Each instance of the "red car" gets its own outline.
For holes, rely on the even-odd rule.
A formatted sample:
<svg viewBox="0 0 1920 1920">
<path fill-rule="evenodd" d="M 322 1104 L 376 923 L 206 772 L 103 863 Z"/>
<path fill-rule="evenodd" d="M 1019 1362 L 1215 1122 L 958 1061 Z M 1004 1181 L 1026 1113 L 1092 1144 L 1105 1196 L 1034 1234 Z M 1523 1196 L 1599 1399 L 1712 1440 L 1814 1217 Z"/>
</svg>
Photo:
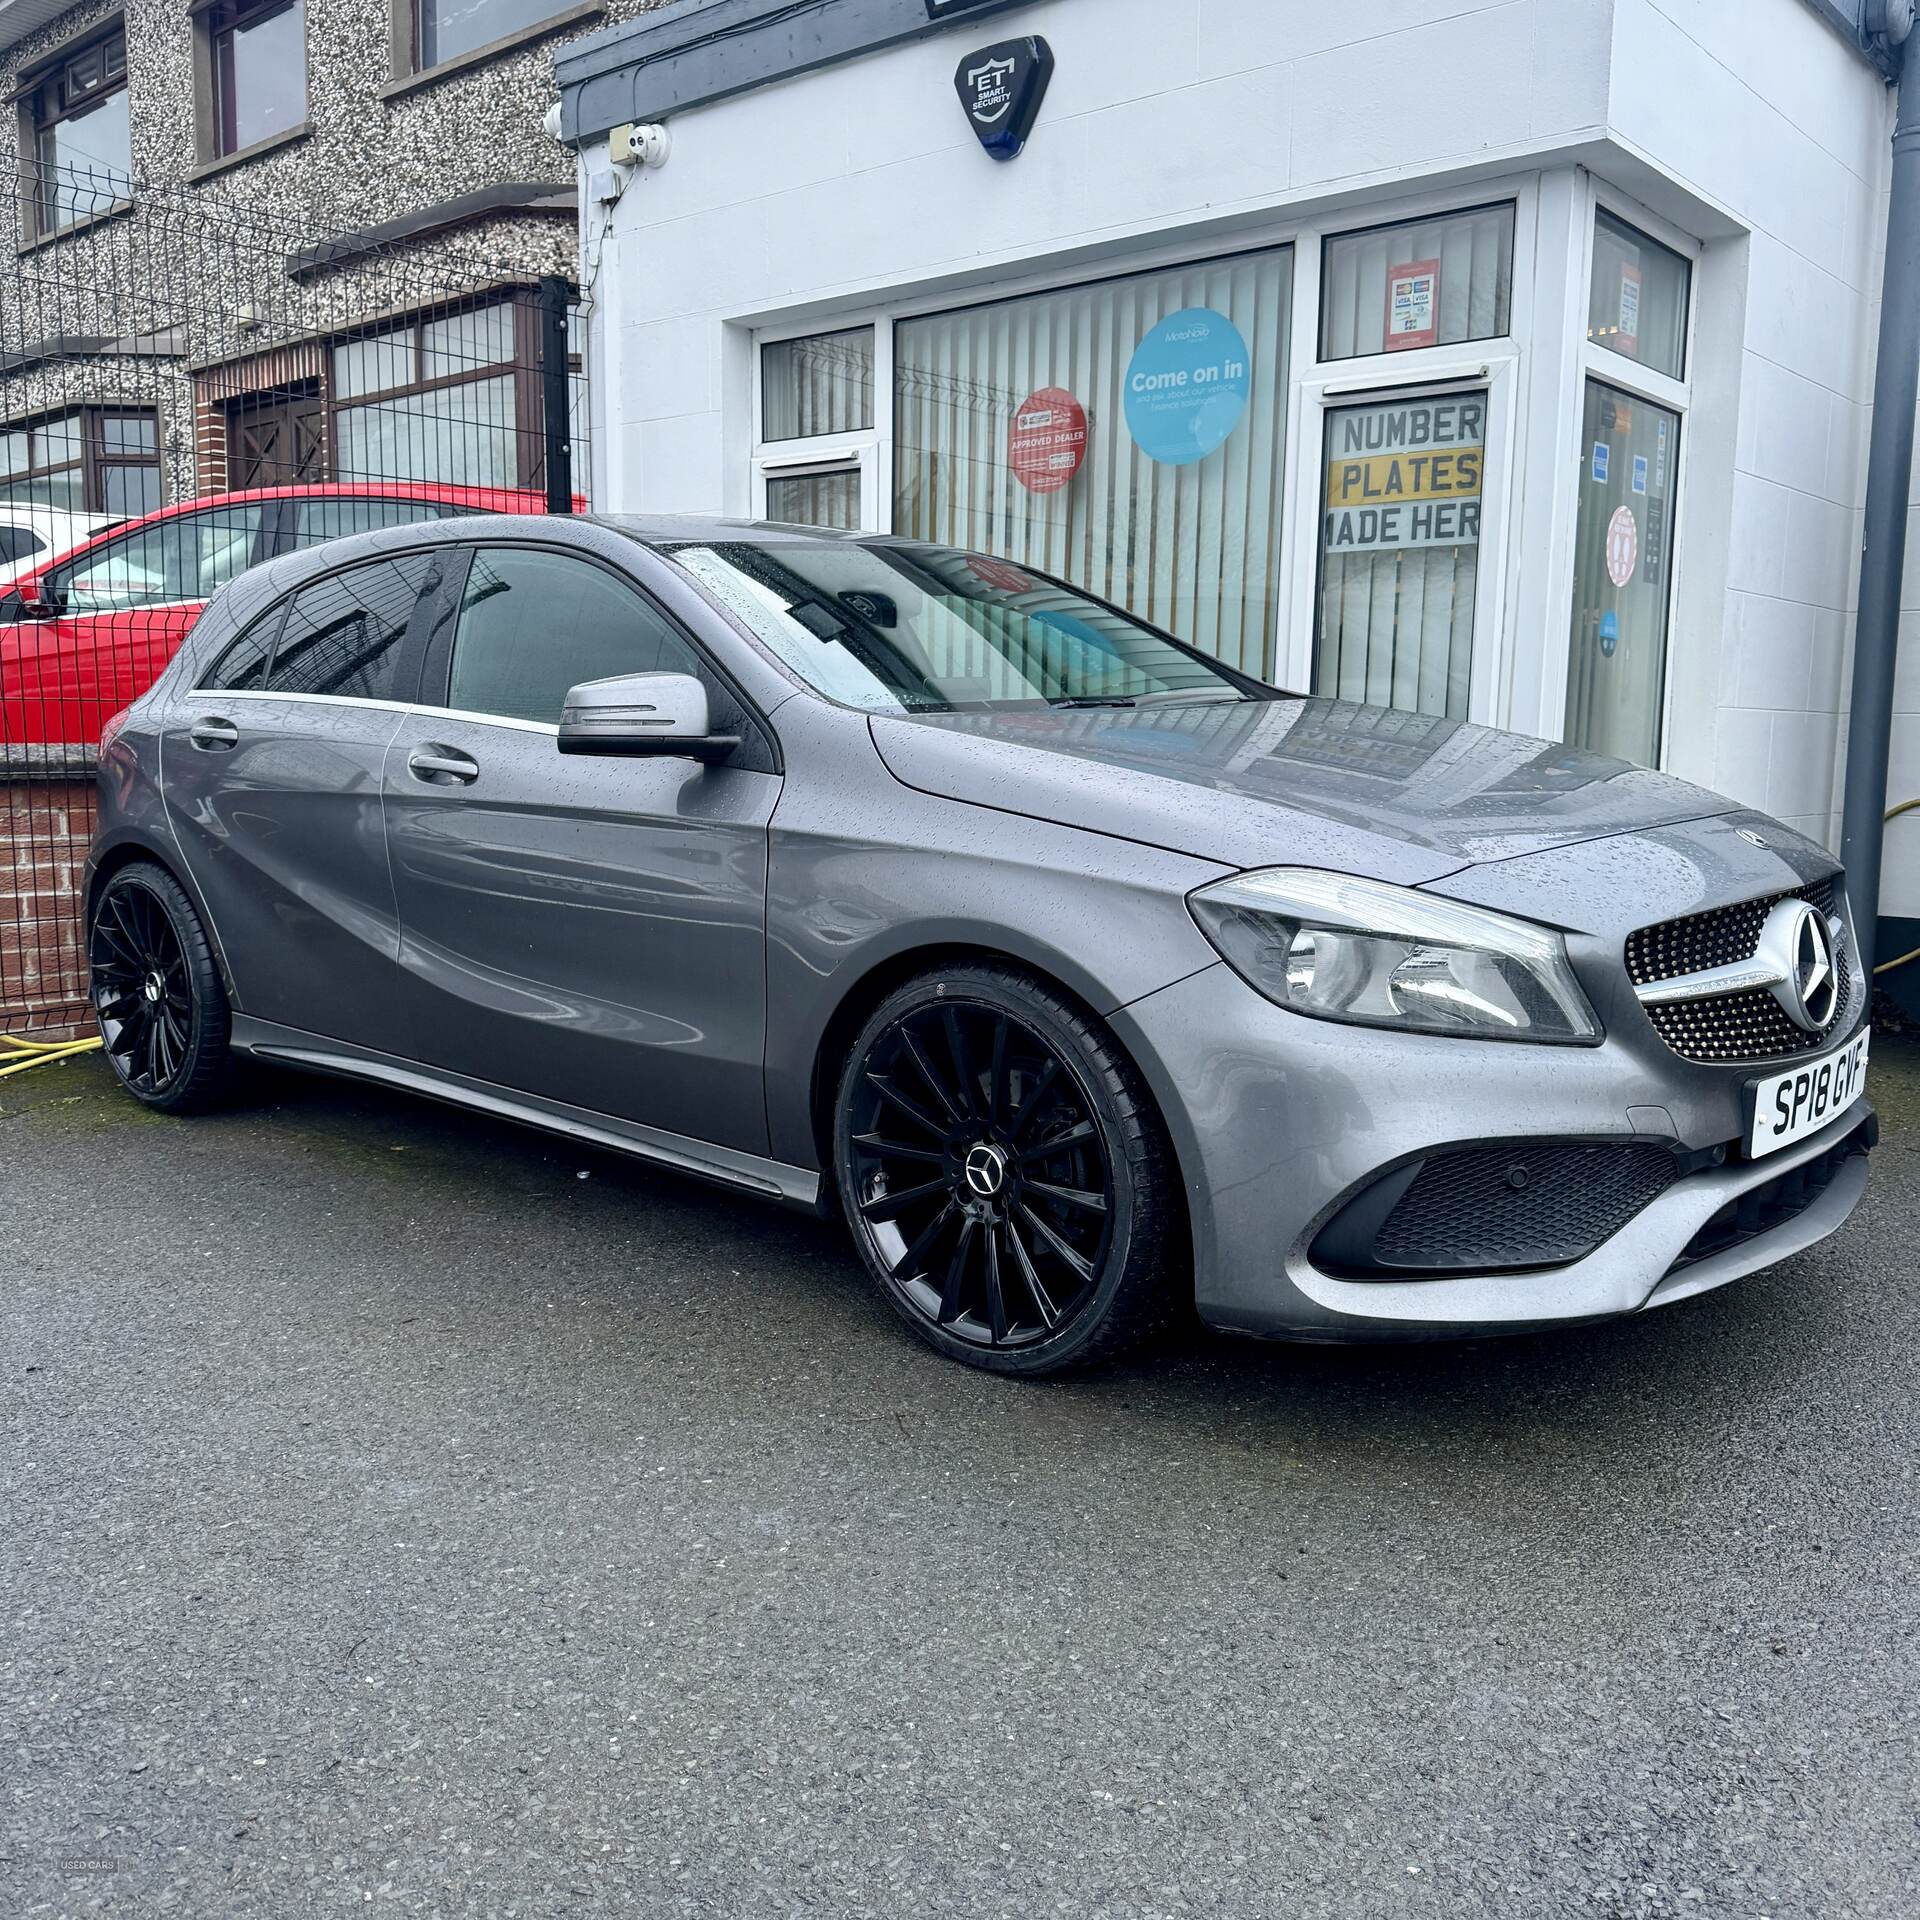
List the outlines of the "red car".
<svg viewBox="0 0 1920 1920">
<path fill-rule="evenodd" d="M 545 495 L 519 490 L 398 482 L 298 484 L 205 496 L 126 522 L 10 581 L 0 591 L 0 747 L 96 743 L 107 719 L 145 691 L 165 668 L 210 596 L 238 572 L 281 554 L 355 532 L 460 514 L 543 512 Z"/>
</svg>

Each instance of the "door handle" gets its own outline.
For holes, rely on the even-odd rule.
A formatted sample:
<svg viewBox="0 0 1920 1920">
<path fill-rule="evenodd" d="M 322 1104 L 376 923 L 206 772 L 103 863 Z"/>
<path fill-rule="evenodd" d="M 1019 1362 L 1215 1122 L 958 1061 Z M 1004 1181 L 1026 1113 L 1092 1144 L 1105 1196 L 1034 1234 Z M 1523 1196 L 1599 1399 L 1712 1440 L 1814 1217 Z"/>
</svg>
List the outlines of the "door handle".
<svg viewBox="0 0 1920 1920">
<path fill-rule="evenodd" d="M 225 751 L 237 745 L 239 736 L 237 726 L 224 718 L 209 716 L 192 723 L 189 736 L 193 746 L 204 751 Z"/>
<path fill-rule="evenodd" d="M 479 776 L 479 767 L 473 759 L 452 749 L 435 746 L 415 748 L 408 756 L 408 767 L 415 777 L 429 784 L 472 784 Z"/>
</svg>

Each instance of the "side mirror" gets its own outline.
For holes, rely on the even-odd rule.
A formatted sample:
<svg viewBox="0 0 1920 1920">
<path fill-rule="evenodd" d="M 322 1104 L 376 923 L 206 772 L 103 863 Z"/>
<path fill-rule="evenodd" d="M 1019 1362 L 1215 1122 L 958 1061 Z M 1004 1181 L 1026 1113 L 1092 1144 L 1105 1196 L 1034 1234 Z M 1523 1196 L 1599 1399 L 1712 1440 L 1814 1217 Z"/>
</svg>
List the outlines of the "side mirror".
<svg viewBox="0 0 1920 1920">
<path fill-rule="evenodd" d="M 56 617 L 64 610 L 64 598 L 57 590 L 49 576 L 31 575 L 18 582 L 15 591 L 18 597 L 21 617 L 28 619 L 44 619 Z"/>
<path fill-rule="evenodd" d="M 648 673 L 613 677 L 576 685 L 565 697 L 558 738 L 558 750 L 564 754 L 687 757 L 706 762 L 722 760 L 741 744 L 739 736 L 712 734 L 706 688 L 692 674 Z"/>
</svg>

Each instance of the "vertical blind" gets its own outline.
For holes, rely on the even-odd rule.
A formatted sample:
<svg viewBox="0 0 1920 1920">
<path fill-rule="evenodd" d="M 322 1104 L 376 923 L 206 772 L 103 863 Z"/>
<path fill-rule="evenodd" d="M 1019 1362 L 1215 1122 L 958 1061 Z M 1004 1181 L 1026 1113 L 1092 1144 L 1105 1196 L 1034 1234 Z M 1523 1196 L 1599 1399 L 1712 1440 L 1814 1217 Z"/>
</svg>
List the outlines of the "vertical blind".
<svg viewBox="0 0 1920 1920">
<path fill-rule="evenodd" d="M 895 529 L 902 534 L 993 553 L 1050 572 L 1121 605 L 1234 666 L 1265 675 L 1276 651 L 1292 251 L 1279 249 L 905 321 L 896 328 Z M 1161 321 L 1188 308 L 1211 308 L 1231 320 L 1251 349 L 1251 398 L 1225 444 L 1203 459 L 1179 466 L 1155 461 L 1131 439 L 1125 416 L 1125 381 L 1136 348 Z M 1084 464 L 1056 491 L 1030 489 L 1009 457 L 1013 416 L 1031 396 L 1055 387 L 1073 395 L 1088 417 Z"/>
<path fill-rule="evenodd" d="M 1384 353 L 1390 278 L 1395 268 L 1418 262 L 1438 262 L 1433 301 L 1434 339 L 1417 343 L 1443 345 L 1505 335 L 1509 330 L 1515 208 L 1509 204 L 1329 238 L 1323 252 L 1321 357 L 1329 360 Z"/>
<path fill-rule="evenodd" d="M 769 442 L 867 430 L 873 426 L 874 336 L 870 327 L 767 344 L 762 350 L 763 438 Z"/>
</svg>

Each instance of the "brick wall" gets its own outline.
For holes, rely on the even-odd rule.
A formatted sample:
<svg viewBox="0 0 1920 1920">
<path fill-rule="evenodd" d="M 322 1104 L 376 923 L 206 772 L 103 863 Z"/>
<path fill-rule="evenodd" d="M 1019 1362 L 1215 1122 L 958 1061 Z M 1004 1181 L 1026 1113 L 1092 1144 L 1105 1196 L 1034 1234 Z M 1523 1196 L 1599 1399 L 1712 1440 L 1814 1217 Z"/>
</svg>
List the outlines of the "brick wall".
<svg viewBox="0 0 1920 1920">
<path fill-rule="evenodd" d="M 37 1039 L 80 1033 L 89 1026 L 80 890 L 84 863 L 95 820 L 95 791 L 91 776 L 67 778 L 0 778 L 0 1030 Z"/>
</svg>

